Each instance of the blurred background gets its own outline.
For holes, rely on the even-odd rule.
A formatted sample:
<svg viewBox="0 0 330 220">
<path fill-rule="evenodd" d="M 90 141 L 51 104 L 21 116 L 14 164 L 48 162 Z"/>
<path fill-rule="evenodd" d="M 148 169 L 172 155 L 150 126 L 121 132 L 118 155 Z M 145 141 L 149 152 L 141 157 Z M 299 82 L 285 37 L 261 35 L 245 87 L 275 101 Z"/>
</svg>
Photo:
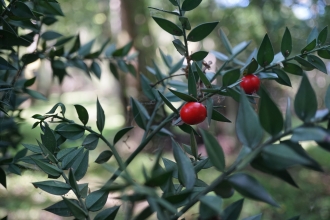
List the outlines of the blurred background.
<svg viewBox="0 0 330 220">
<path fill-rule="evenodd" d="M 220 28 L 224 31 L 233 46 L 243 41 L 251 41 L 249 48 L 237 57 L 244 62 L 250 53 L 259 46 L 265 34 L 268 33 L 276 53 L 280 51 L 281 40 L 286 26 L 290 29 L 293 40 L 293 50 L 291 54 L 297 54 L 306 44 L 306 38 L 315 26 L 319 31 L 330 23 L 330 0 L 320 0 L 204 0 L 197 9 L 186 13 L 193 27 L 201 23 L 212 21 L 221 21 L 215 31 L 201 42 L 188 44 L 191 52 L 199 50 L 214 50 L 226 54 L 226 50 L 222 44 L 219 35 Z M 165 72 L 165 66 L 161 60 L 159 48 L 166 54 L 171 55 L 175 64 L 181 57 L 172 44 L 173 37 L 165 32 L 150 18 L 155 15 L 174 20 L 173 16 L 159 13 L 148 6 L 174 11 L 173 5 L 168 0 L 97 0 L 93 1 L 83 0 L 58 0 L 66 16 L 49 28 L 65 35 L 73 35 L 80 33 L 82 44 L 86 43 L 92 39 L 97 38 L 96 49 L 110 36 L 112 43 L 116 43 L 117 48 L 127 44 L 130 40 L 134 40 L 134 51 L 140 52 L 136 66 L 138 71 L 148 75 L 147 67 L 152 65 L 153 59 Z M 29 65 L 25 73 L 27 79 L 37 75 L 38 82 L 33 86 L 48 97 L 48 102 L 30 100 L 22 104 L 25 109 L 21 116 L 28 119 L 20 126 L 24 137 L 22 143 L 34 143 L 40 132 L 38 129 L 30 130 L 33 123 L 31 116 L 36 113 L 47 113 L 55 103 L 61 102 L 68 106 L 67 118 L 76 118 L 73 104 L 81 104 L 89 111 L 91 124 L 96 121 L 96 98 L 98 97 L 106 113 L 106 134 L 111 140 L 116 130 L 131 122 L 127 107 L 127 98 L 132 96 L 148 104 L 148 100 L 142 95 L 138 84 L 132 76 L 121 74 L 117 81 L 104 65 L 101 79 L 94 78 L 90 79 L 81 71 L 74 68 L 67 70 L 71 77 L 66 77 L 61 85 L 52 79 L 50 64 L 46 62 L 37 62 Z M 246 199 L 241 218 L 263 212 L 263 219 L 288 219 L 296 215 L 301 215 L 301 219 L 330 219 L 330 154 L 316 147 L 315 142 L 304 145 L 312 157 L 316 158 L 326 171 L 322 173 L 294 167 L 290 172 L 301 189 L 297 189 L 272 177 L 257 172 L 251 168 L 247 170 L 257 178 L 282 206 L 276 209 L 264 204 Z M 59 197 L 51 196 L 35 188 L 29 183 L 44 180 L 45 176 L 28 170 L 22 177 L 11 174 L 8 178 L 8 191 L 0 186 L 0 210 L 0 218 L 6 215 L 11 219 L 63 219 L 40 210 L 59 200 Z M 219 123 L 210 127 L 216 134 L 228 158 L 227 163 L 230 164 L 241 147 L 236 138 L 234 129 L 237 103 L 229 98 L 220 103 L 225 106 L 222 111 L 233 123 L 229 124 Z M 301 78 L 290 74 L 293 88 L 282 86 L 269 80 L 262 82 L 283 111 L 286 109 L 287 97 L 293 98 Z M 92 163 L 105 146 L 99 146 L 90 159 L 90 167 L 88 175 L 80 181 L 94 183 L 89 186 L 93 191 L 111 175 L 104 169 Z M 324 94 L 329 85 L 330 77 L 316 70 L 307 73 L 318 96 L 319 109 L 324 108 Z M 133 173 L 141 173 L 142 163 L 147 167 L 153 163 L 151 155 L 156 146 L 163 143 L 156 138 L 150 145 L 148 151 L 138 157 L 130 167 Z M 135 128 L 120 148 L 122 155 L 128 155 L 137 145 L 141 131 Z M 219 174 L 214 169 L 207 169 L 200 178 L 209 183 Z M 196 219 L 198 207 L 194 207 L 185 215 L 186 219 Z M 217 70 L 221 63 L 210 53 L 206 59 L 211 60 L 213 68 Z M 233 197 L 224 201 L 224 207 L 242 197 L 236 192 Z M 120 203 L 115 200 L 109 200 L 108 206 Z M 123 207 L 117 219 L 123 219 Z M 136 181 L 143 181 L 143 177 L 136 175 Z M 80 143 L 71 142 L 70 147 Z M 202 145 L 199 152 L 204 153 Z M 329 72 L 330 64 L 326 63 Z M 184 136 L 179 131 L 178 136 Z M 300 123 L 295 119 L 294 124 Z"/>
</svg>

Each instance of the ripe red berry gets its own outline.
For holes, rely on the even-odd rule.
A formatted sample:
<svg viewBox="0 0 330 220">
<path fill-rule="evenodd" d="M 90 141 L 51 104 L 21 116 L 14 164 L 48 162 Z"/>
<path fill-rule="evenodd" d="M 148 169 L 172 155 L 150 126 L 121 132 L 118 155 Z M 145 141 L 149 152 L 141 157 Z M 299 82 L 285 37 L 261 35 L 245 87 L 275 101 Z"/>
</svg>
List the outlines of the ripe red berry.
<svg viewBox="0 0 330 220">
<path fill-rule="evenodd" d="M 203 104 L 196 102 L 188 102 L 181 108 L 180 112 L 180 116 L 183 122 L 184 122 L 187 124 L 194 125 L 203 122 L 207 116 L 207 112 L 206 108 Z"/>
<path fill-rule="evenodd" d="M 246 94 L 253 94 L 251 93 L 257 92 L 260 86 L 260 79 L 256 76 L 252 74 L 248 74 L 250 75 L 247 75 L 242 78 L 242 82 L 240 84 L 241 88 L 245 91 Z"/>
</svg>

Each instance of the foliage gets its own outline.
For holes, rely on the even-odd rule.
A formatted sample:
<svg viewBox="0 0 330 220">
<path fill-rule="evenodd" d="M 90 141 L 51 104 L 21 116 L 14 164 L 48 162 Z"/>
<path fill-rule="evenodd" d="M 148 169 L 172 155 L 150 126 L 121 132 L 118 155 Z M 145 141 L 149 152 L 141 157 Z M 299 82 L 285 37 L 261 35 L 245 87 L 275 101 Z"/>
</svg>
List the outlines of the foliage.
<svg viewBox="0 0 330 220">
<path fill-rule="evenodd" d="M 145 131 L 142 139 L 135 151 L 124 161 L 116 148 L 118 141 L 134 127 L 126 127 L 117 132 L 111 143 L 102 133 L 107 122 L 101 102 L 96 101 L 98 132 L 89 127 L 89 114 L 85 107 L 78 104 L 74 106 L 80 123 L 65 117 L 66 107 L 63 103 L 57 103 L 48 113 L 32 115 L 36 121 L 32 128 L 40 127 L 42 134 L 36 144 L 23 144 L 24 148 L 12 158 L 5 153 L 9 146 L 16 147 L 19 141 L 9 141 L 1 148 L 3 157 L 0 161 L 0 183 L 6 187 L 6 173 L 14 173 L 20 175 L 22 169 L 32 169 L 37 168 L 48 175 L 49 180 L 33 183 L 34 186 L 50 194 L 62 196 L 59 201 L 44 209 L 60 216 L 73 216 L 77 219 L 90 219 L 90 212 L 98 212 L 95 219 L 115 219 L 119 206 L 103 209 L 109 193 L 118 192 L 120 201 L 129 203 L 133 206 L 135 202 L 146 201 L 149 205 L 138 214 L 134 213 L 134 219 L 145 219 L 155 213 L 158 219 L 178 219 L 194 205 L 199 202 L 199 219 L 238 219 L 244 200 L 236 201 L 224 209 L 222 207 L 223 200 L 231 196 L 235 190 L 244 197 L 267 203 L 276 207 L 280 205 L 254 177 L 241 171 L 249 164 L 255 169 L 276 177 L 292 185 L 297 186 L 287 169 L 298 165 L 317 171 L 323 171 L 318 162 L 307 154 L 300 144 L 304 141 L 315 141 L 324 149 L 329 150 L 330 88 L 325 99 L 326 109 L 318 109 L 316 96 L 305 71 L 315 69 L 327 73 L 323 59 L 329 59 L 330 46 L 325 44 L 328 31 L 326 27 L 319 32 L 314 28 L 300 54 L 290 56 L 294 44 L 288 27 L 284 33 L 278 54 L 267 33 L 259 46 L 244 62 L 236 57 L 250 45 L 244 41 L 233 48 L 224 32 L 220 30 L 220 37 L 228 54 L 215 51 L 211 52 L 223 63 L 216 73 L 209 72 L 211 64 L 204 61 L 208 51 L 199 51 L 189 54 L 188 42 L 201 41 L 215 29 L 219 22 L 215 21 L 203 23 L 193 27 L 185 13 L 199 7 L 201 0 L 169 0 L 177 10 L 173 11 L 152 8 L 176 18 L 176 22 L 158 17 L 152 17 L 160 27 L 174 37 L 173 45 L 183 57 L 180 61 L 173 62 L 172 57 L 160 51 L 164 63 L 167 67 L 166 74 L 156 63 L 147 70 L 153 75 L 150 79 L 144 74 L 137 75 L 129 61 L 133 58 L 129 54 L 132 42 L 117 50 L 114 44 L 107 47 L 107 40 L 97 52 L 91 52 L 94 40 L 81 46 L 79 35 L 66 37 L 61 34 L 41 27 L 51 25 L 57 21 L 56 16 L 63 16 L 60 6 L 56 1 L 12 1 L 7 5 L 2 2 L 2 25 L 1 36 L 4 40 L 1 46 L 0 75 L 3 82 L 1 103 L 2 123 L 9 121 L 3 128 L 16 130 L 17 122 L 20 118 L 18 107 L 26 98 L 25 94 L 38 99 L 46 99 L 43 95 L 28 88 L 35 82 L 35 78 L 24 79 L 22 73 L 27 65 L 39 59 L 48 60 L 51 64 L 53 75 L 61 83 L 67 75 L 66 68 L 72 66 L 81 69 L 88 75 L 93 74 L 100 79 L 101 72 L 99 60 L 107 60 L 112 73 L 117 77 L 118 71 L 127 72 L 140 79 L 144 95 L 157 104 L 150 113 L 138 99 L 130 98 L 130 106 L 137 126 Z M 226 166 L 224 153 L 218 140 L 208 130 L 198 129 L 182 122 L 179 113 L 184 104 L 191 101 L 205 103 L 207 110 L 207 124 L 231 121 L 219 112 L 213 98 L 220 95 L 235 99 L 239 104 L 236 122 L 236 134 L 242 146 L 240 154 L 232 165 Z M 246 74 L 253 74 L 263 80 L 270 80 L 286 86 L 292 86 L 288 74 L 301 75 L 301 82 L 293 102 L 294 111 L 302 124 L 292 128 L 291 102 L 289 98 L 285 118 L 264 87 L 256 94 L 246 94 L 238 86 Z M 156 135 L 165 135 L 170 137 L 174 160 L 163 157 L 163 149 L 159 149 L 150 173 L 143 166 L 142 171 L 144 182 L 136 182 L 126 168 Z M 77 183 L 88 173 L 89 153 L 97 148 L 100 139 L 110 148 L 100 153 L 95 162 L 102 165 L 114 175 L 97 190 L 89 193 L 88 184 Z M 164 126 L 172 122 L 172 126 L 177 126 L 190 137 L 190 145 L 184 145 L 177 142 L 173 133 Z M 222 173 L 209 184 L 198 178 L 199 171 L 213 167 Z M 209 156 L 203 158 L 198 151 L 196 136 L 201 136 Z M 30 46 L 37 35 L 36 47 L 33 53 L 20 54 L 20 48 Z M 62 143 L 75 139 L 81 143 L 79 147 L 64 148 Z M 182 68 L 187 82 L 172 80 L 183 74 L 174 74 Z M 107 162 L 113 155 L 119 167 L 111 167 Z M 29 34 L 19 35 L 21 28 L 31 30 Z M 63 196 L 71 190 L 76 198 L 67 198 Z M 174 113 L 168 114 L 162 109 L 166 105 Z M 257 214 L 246 219 L 261 219 L 262 214 Z M 171 103 L 182 101 L 181 107 L 177 108 Z M 213 84 L 214 80 L 223 81 L 221 86 Z M 11 137 L 7 131 L 1 131 L 3 136 Z M 67 44 L 71 39 L 73 44 L 66 50 Z M 259 107 L 257 112 L 253 106 Z M 188 62 L 183 66 L 184 59 Z M 159 116 L 163 120 L 156 120 Z"/>
</svg>

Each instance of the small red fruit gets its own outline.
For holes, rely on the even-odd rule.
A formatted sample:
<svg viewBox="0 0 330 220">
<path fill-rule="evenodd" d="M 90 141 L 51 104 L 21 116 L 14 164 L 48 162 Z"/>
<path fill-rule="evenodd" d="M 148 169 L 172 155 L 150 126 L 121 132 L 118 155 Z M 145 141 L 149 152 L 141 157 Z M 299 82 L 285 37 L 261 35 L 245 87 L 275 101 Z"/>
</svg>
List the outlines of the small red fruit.
<svg viewBox="0 0 330 220">
<path fill-rule="evenodd" d="M 203 104 L 196 102 L 188 102 L 181 108 L 180 112 L 180 116 L 183 122 L 184 122 L 187 124 L 194 125 L 203 122 L 207 116 L 207 112 L 206 108 Z"/>
<path fill-rule="evenodd" d="M 260 86 L 260 79 L 256 76 L 252 74 L 248 74 L 250 75 L 247 75 L 242 78 L 242 82 L 240 84 L 241 88 L 245 91 L 246 94 L 253 94 L 251 93 L 257 92 Z"/>
</svg>

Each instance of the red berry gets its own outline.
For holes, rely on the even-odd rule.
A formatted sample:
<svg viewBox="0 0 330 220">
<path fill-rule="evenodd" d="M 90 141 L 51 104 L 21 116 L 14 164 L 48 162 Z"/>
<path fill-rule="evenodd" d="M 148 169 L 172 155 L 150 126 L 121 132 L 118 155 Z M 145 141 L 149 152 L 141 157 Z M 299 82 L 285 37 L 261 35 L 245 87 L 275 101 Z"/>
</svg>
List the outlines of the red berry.
<svg viewBox="0 0 330 220">
<path fill-rule="evenodd" d="M 181 108 L 180 112 L 180 116 L 183 122 L 184 122 L 187 124 L 194 125 L 203 122 L 207 116 L 207 112 L 206 108 L 203 104 L 196 102 L 188 102 Z"/>
<path fill-rule="evenodd" d="M 248 74 L 250 75 L 247 75 L 242 78 L 242 82 L 240 84 L 241 88 L 245 91 L 246 94 L 253 94 L 251 93 L 257 92 L 260 86 L 260 79 L 256 76 L 252 74 Z"/>
</svg>

